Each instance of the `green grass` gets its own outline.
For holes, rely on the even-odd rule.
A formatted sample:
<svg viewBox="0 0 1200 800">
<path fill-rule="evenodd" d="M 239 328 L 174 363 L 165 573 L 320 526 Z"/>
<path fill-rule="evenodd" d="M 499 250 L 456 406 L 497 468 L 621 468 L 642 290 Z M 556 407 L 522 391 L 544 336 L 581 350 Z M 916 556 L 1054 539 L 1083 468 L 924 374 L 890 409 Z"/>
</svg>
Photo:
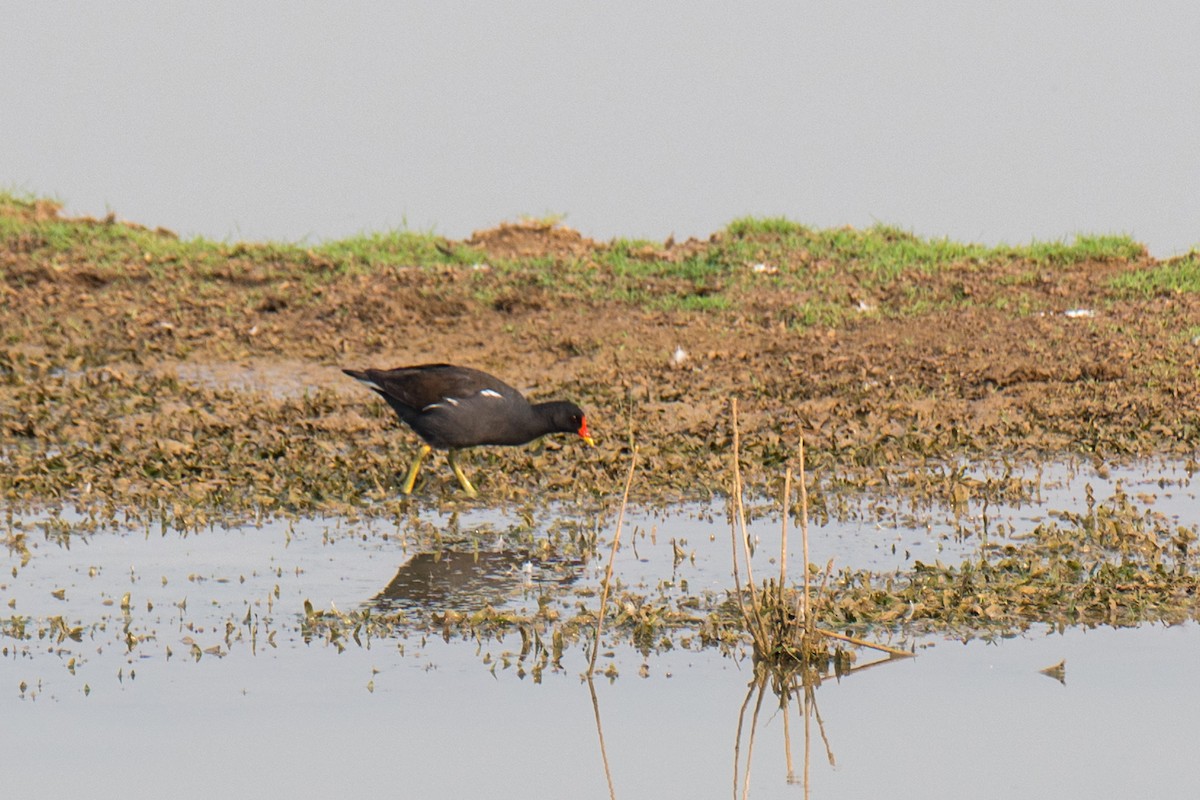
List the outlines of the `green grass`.
<svg viewBox="0 0 1200 800">
<path fill-rule="evenodd" d="M 789 251 L 803 251 L 811 261 L 831 261 L 855 270 L 883 285 L 909 270 L 931 271 L 957 264 L 1016 260 L 1046 265 L 1140 258 L 1145 252 L 1144 247 L 1130 238 L 1121 236 L 1078 236 L 1069 244 L 1061 241 L 1032 243 L 1021 248 L 1007 245 L 991 246 L 957 242 L 944 238 L 923 238 L 894 226 L 879 224 L 866 229 L 840 228 L 817 230 L 779 218 L 761 219 L 744 218 L 733 222 L 724 231 L 723 243 L 726 260 L 742 261 L 780 259 Z"/>
<path fill-rule="evenodd" d="M 818 232 L 813 249 L 814 255 L 836 261 L 857 262 L 861 270 L 880 284 L 888 283 L 911 268 L 926 271 L 967 261 L 978 261 L 986 258 L 986 249 L 978 245 L 963 244 L 945 239 L 924 239 L 890 226 L 877 225 L 865 230 L 835 229 Z"/>
<path fill-rule="evenodd" d="M 1016 248 L 1002 247 L 1000 251 L 1013 251 L 1020 258 L 1040 264 L 1075 263 L 1090 261 L 1134 260 L 1144 257 L 1146 253 L 1145 246 L 1126 236 L 1109 235 L 1101 236 L 1077 235 L 1070 245 L 1060 241 L 1050 242 L 1041 242 L 1035 241 L 1028 246 Z"/>
<path fill-rule="evenodd" d="M 1159 263 L 1147 269 L 1122 273 L 1114 277 L 1110 283 L 1111 288 L 1125 295 L 1146 297 L 1162 295 L 1190 293 L 1200 292 L 1200 253 L 1194 251 L 1181 258 Z"/>
<path fill-rule="evenodd" d="M 801 237 L 811 235 L 813 231 L 806 226 L 781 217 L 763 218 L 743 217 L 734 220 L 727 225 L 724 233 L 733 238 L 741 238 L 761 236 L 785 237 Z"/>
<path fill-rule="evenodd" d="M 919 236 L 894 226 L 817 229 L 780 217 L 735 219 L 709 241 L 667 251 L 657 242 L 618 238 L 582 258 L 490 259 L 486 253 L 430 233 L 399 230 L 365 234 L 317 244 L 216 242 L 202 238 L 180 239 L 170 232 L 103 220 L 35 219 L 38 205 L 52 202 L 0 191 L 0 247 L 28 254 L 44 264 L 85 263 L 89 270 L 118 277 L 136 272 L 162 278 L 245 280 L 248 285 L 299 278 L 302 291 L 346 274 L 366 274 L 390 269 L 465 267 L 486 262 L 492 269 L 471 275 L 478 299 L 499 297 L 498 284 L 533 286 L 548 293 L 590 301 L 610 300 L 648 308 L 715 313 L 737 308 L 743 290 L 792 292 L 815 313 L 797 312 L 794 324 L 840 317 L 847 285 L 885 290 L 915 274 L 948 269 L 986 270 L 992 264 L 1027 263 L 1031 285 L 1041 281 L 1041 269 L 1090 261 L 1133 260 L 1144 258 L 1144 247 L 1124 236 L 1079 236 L 1068 242 L 1034 242 L 1024 246 L 989 246 Z M 1200 285 L 1200 269 L 1195 257 L 1120 277 L 1113 286 L 1120 291 L 1142 293 L 1196 290 Z M 759 263 L 770 268 L 765 273 L 752 270 Z"/>
<path fill-rule="evenodd" d="M 267 265 L 288 262 L 312 267 L 319 266 L 342 272 L 363 272 L 385 267 L 475 263 L 482 260 L 483 254 L 430 233 L 399 230 L 369 234 L 307 246 L 295 243 L 267 242 L 263 243 L 217 242 L 199 237 L 184 240 L 167 231 L 149 229 L 106 220 L 33 219 L 37 199 L 0 192 L 0 244 L 51 259 L 83 259 L 97 270 L 121 273 L 134 264 L 159 264 L 184 263 L 203 274 L 212 268 L 223 267 L 231 260 Z"/>
<path fill-rule="evenodd" d="M 374 233 L 328 242 L 311 248 L 312 252 L 328 259 L 344 267 L 352 265 L 370 270 L 386 266 L 428 266 L 438 264 L 465 264 L 480 263 L 485 260 L 484 254 L 463 245 L 449 242 L 431 233 L 421 233 L 402 230 L 395 230 L 383 233 Z"/>
<path fill-rule="evenodd" d="M 52 258 L 83 257 L 100 269 L 138 261 L 178 259 L 187 256 L 214 256 L 215 246 L 201 240 L 187 242 L 170 235 L 136 227 L 99 221 L 84 222 L 75 220 L 33 218 L 35 201 L 0 193 L 0 242 L 12 249 L 35 254 L 45 254 Z"/>
</svg>

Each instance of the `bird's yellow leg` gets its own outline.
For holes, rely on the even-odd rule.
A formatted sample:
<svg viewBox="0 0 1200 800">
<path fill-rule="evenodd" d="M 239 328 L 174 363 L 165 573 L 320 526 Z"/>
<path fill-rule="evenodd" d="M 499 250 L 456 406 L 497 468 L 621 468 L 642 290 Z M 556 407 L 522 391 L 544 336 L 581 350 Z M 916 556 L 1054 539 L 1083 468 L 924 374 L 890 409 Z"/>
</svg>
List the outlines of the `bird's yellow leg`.
<svg viewBox="0 0 1200 800">
<path fill-rule="evenodd" d="M 448 451 L 448 460 L 455 474 L 466 493 L 471 497 L 477 496 L 477 492 L 461 469 L 456 460 L 456 451 L 452 449 Z"/>
<path fill-rule="evenodd" d="M 412 465 L 402 488 L 402 492 L 407 495 L 412 493 L 422 462 L 428 455 L 432 449 L 429 445 L 423 444 L 418 453 L 418 455 Z"/>
</svg>

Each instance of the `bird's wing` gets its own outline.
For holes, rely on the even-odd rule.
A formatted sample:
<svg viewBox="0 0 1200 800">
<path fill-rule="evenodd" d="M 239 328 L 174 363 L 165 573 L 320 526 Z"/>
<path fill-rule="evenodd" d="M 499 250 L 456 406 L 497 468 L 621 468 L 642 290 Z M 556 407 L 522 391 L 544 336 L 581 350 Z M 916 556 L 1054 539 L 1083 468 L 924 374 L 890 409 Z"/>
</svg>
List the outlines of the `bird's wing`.
<svg viewBox="0 0 1200 800">
<path fill-rule="evenodd" d="M 451 404 L 452 400 L 462 401 L 482 393 L 502 396 L 519 395 L 514 389 L 498 379 L 477 370 L 446 365 L 430 365 L 417 368 L 401 368 L 393 370 L 367 370 L 367 376 L 380 392 L 416 410 L 421 410 L 431 406 Z"/>
</svg>

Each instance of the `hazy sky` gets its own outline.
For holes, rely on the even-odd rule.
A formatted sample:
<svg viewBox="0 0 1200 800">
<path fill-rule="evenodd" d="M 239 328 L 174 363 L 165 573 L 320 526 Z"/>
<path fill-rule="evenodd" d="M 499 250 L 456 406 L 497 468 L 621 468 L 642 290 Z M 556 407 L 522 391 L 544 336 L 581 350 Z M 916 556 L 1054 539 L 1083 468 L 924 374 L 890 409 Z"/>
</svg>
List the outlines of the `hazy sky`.
<svg viewBox="0 0 1200 800">
<path fill-rule="evenodd" d="M 741 215 L 780 215 L 818 226 L 888 222 L 921 234 L 987 242 L 1064 238 L 1078 232 L 1129 233 L 1163 256 L 1200 242 L 1200 5 L 1193 3 L 1001 3 L 561 3 L 34 3 L 6 4 L 0 38 L 0 186 L 60 198 L 72 212 L 123 218 L 222 239 L 325 239 L 404 226 L 460 237 L 521 215 L 566 214 L 566 223 L 596 238 L 705 236 Z"/>
</svg>

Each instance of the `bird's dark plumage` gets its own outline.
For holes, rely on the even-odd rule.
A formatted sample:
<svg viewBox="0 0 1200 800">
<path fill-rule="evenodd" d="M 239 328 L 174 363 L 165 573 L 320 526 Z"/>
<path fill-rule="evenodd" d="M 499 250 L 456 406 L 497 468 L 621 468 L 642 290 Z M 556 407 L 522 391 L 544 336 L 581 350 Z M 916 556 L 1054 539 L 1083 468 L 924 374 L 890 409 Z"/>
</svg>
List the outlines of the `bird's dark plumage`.
<svg viewBox="0 0 1200 800">
<path fill-rule="evenodd" d="M 478 370 L 446 364 L 429 364 L 390 369 L 342 370 L 348 375 L 366 384 L 384 398 L 401 419 L 421 437 L 427 445 L 410 472 L 404 492 L 411 492 L 421 460 L 430 448 L 450 449 L 451 463 L 468 493 L 475 492 L 453 459 L 454 450 L 483 445 L 520 445 L 550 433 L 575 433 L 592 445 L 583 410 L 573 403 L 561 401 L 531 404 L 513 387 L 493 376 Z"/>
</svg>

